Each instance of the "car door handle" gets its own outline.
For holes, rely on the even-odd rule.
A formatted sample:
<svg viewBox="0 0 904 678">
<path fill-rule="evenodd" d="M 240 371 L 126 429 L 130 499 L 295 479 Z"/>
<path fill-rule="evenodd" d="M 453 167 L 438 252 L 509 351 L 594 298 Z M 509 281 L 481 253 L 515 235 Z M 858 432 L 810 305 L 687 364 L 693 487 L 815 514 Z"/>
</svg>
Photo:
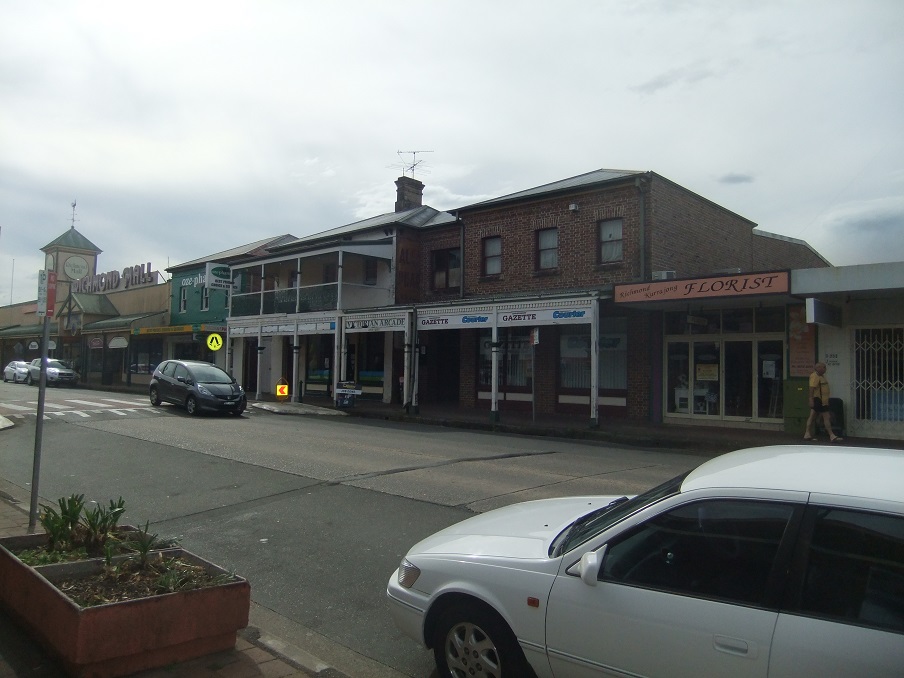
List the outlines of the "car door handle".
<svg viewBox="0 0 904 678">
<path fill-rule="evenodd" d="M 715 635 L 713 639 L 714 648 L 719 651 L 729 654 L 751 658 L 755 658 L 757 654 L 757 645 L 741 639 L 719 635 Z"/>
</svg>

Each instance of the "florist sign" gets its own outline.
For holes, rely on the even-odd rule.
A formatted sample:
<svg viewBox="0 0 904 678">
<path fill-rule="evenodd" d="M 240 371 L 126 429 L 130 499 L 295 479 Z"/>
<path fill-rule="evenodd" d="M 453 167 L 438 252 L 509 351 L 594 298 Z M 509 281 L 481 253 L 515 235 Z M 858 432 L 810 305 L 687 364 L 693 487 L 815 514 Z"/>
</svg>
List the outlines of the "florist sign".
<svg viewBox="0 0 904 678">
<path fill-rule="evenodd" d="M 790 276 L 788 271 L 737 275 L 633 284 L 616 285 L 614 291 L 614 299 L 616 303 L 668 300 L 681 300 L 720 297 L 733 297 L 788 293 L 790 289 Z"/>
</svg>

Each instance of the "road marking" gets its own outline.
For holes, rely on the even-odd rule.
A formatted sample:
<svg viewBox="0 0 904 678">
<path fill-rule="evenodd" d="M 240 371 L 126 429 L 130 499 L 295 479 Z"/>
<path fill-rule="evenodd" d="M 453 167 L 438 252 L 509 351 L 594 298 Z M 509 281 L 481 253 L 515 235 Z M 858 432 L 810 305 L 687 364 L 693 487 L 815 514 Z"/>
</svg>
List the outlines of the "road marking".
<svg viewBox="0 0 904 678">
<path fill-rule="evenodd" d="M 109 409 L 108 412 L 111 412 L 116 414 L 120 416 L 127 416 L 127 412 L 122 411 L 118 409 Z M 136 411 L 134 410 L 128 410 L 131 411 Z"/>
<path fill-rule="evenodd" d="M 9 409 L 15 411 L 24 411 L 33 412 L 34 408 L 19 405 L 4 403 L 0 403 L 0 407 Z"/>
<path fill-rule="evenodd" d="M 67 399 L 65 402 L 69 403 L 73 403 L 93 407 L 100 407 L 105 406 L 101 403 L 96 401 L 88 401 L 71 399 Z"/>
<path fill-rule="evenodd" d="M 45 409 L 50 409 L 67 410 L 72 409 L 69 405 L 62 405 L 45 401 L 44 405 Z M 37 401 L 29 401 L 29 403 L 37 406 Z"/>
<path fill-rule="evenodd" d="M 101 400 L 117 403 L 133 405 L 143 404 L 144 400 L 121 400 L 109 398 L 102 398 Z"/>
</svg>

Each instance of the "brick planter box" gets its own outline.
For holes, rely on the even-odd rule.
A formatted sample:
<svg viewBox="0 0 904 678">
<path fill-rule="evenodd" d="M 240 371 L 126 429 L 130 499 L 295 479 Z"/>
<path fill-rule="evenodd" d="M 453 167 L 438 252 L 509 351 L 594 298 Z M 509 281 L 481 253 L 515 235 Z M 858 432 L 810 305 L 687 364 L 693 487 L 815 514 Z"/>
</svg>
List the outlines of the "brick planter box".
<svg viewBox="0 0 904 678">
<path fill-rule="evenodd" d="M 53 582 L 98 572 L 103 569 L 103 560 L 99 559 L 34 567 L 26 566 L 11 551 L 40 544 L 47 540 L 43 535 L 0 539 L 0 604 L 59 660 L 69 675 L 81 678 L 110 678 L 187 660 L 234 647 L 238 630 L 247 626 L 250 604 L 250 585 L 244 578 L 236 577 L 226 584 L 85 608 L 80 607 L 56 588 Z M 166 557 L 179 557 L 216 574 L 230 574 L 221 568 L 183 549 L 166 549 Z"/>
</svg>

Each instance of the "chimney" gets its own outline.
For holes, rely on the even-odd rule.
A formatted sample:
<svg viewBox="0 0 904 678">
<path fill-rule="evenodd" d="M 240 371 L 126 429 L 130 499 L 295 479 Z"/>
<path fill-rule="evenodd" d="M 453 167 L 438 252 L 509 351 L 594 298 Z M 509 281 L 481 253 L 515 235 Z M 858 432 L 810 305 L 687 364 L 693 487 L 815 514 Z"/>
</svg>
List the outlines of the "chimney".
<svg viewBox="0 0 904 678">
<path fill-rule="evenodd" d="M 422 206 L 422 199 L 424 184 L 412 177 L 408 177 L 403 175 L 397 179 L 395 183 L 397 187 L 397 199 L 395 205 L 395 212 L 402 212 L 411 209 Z"/>
</svg>

